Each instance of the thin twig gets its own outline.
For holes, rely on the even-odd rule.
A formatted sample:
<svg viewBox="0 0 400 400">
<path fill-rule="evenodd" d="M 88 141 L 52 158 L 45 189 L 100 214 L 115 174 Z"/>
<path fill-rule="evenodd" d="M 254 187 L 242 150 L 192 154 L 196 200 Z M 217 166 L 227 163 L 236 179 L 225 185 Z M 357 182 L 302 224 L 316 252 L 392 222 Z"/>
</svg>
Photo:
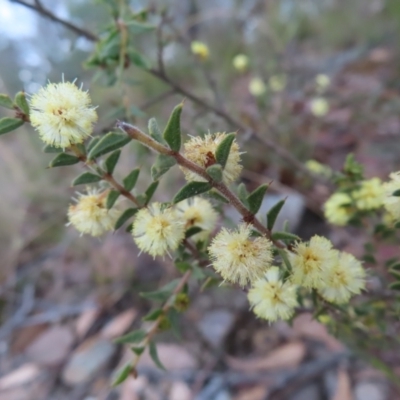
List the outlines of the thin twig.
<svg viewBox="0 0 400 400">
<path fill-rule="evenodd" d="M 48 9 L 44 8 L 40 1 L 35 0 L 35 4 L 31 4 L 26 2 L 22 0 L 9 0 L 14 3 L 19 4 L 35 11 L 44 17 L 49 19 L 76 33 L 77 35 L 82 36 L 91 41 L 97 41 L 99 40 L 98 36 L 91 32 L 83 28 L 77 26 L 68 21 L 58 17 Z"/>
</svg>

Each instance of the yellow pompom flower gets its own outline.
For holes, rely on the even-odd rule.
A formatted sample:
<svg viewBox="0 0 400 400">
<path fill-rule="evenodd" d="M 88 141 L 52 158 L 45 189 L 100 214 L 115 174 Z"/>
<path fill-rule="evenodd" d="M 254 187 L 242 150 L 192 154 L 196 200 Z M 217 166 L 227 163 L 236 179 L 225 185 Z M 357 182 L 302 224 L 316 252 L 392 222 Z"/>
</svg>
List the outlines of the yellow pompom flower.
<svg viewBox="0 0 400 400">
<path fill-rule="evenodd" d="M 324 214 L 327 221 L 334 225 L 343 226 L 347 224 L 354 210 L 352 207 L 352 199 L 347 193 L 335 193 L 328 199 L 324 205 Z"/>
<path fill-rule="evenodd" d="M 274 75 L 269 78 L 268 83 L 270 89 L 274 92 L 279 92 L 283 91 L 286 87 L 287 83 L 287 79 L 285 75 L 283 74 L 277 74 L 279 75 Z"/>
<path fill-rule="evenodd" d="M 394 223 L 400 221 L 400 196 L 393 196 L 393 193 L 400 190 L 400 171 L 390 173 L 390 181 L 383 184 L 384 194 L 383 204 L 385 208 L 391 217 Z"/>
<path fill-rule="evenodd" d="M 185 234 L 185 227 L 184 222 L 177 212 L 171 208 L 162 208 L 160 203 L 155 202 L 146 208 L 143 208 L 136 214 L 132 230 L 132 234 L 135 242 L 139 249 L 149 254 L 154 257 L 165 255 L 170 250 L 176 250 L 184 238 Z"/>
<path fill-rule="evenodd" d="M 288 281 L 284 283 L 280 278 L 280 272 L 278 267 L 271 267 L 266 273 L 264 278 L 262 278 L 254 282 L 253 286 L 248 293 L 248 299 L 252 307 L 254 312 L 259 317 L 271 321 L 275 321 L 279 319 L 287 320 L 293 315 L 295 306 L 298 306 L 297 296 L 296 292 L 297 286 Z"/>
<path fill-rule="evenodd" d="M 184 144 L 184 156 L 191 161 L 203 168 L 207 168 L 216 163 L 215 153 L 218 146 L 226 136 L 226 133 L 217 133 L 213 134 L 207 134 L 203 137 L 193 137 Z M 223 181 L 227 184 L 231 183 L 237 179 L 241 173 L 242 167 L 240 164 L 240 156 L 239 147 L 235 139 L 231 146 L 230 152 L 225 166 L 223 170 Z M 185 168 L 181 167 L 186 179 L 189 181 L 204 181 L 206 180 L 193 172 Z"/>
<path fill-rule="evenodd" d="M 265 94 L 267 89 L 265 84 L 263 80 L 259 77 L 255 77 L 250 80 L 249 85 L 249 92 L 255 97 L 259 97 Z"/>
<path fill-rule="evenodd" d="M 331 82 L 331 81 L 328 75 L 324 74 L 318 74 L 315 78 L 316 86 L 317 84 L 317 89 L 320 91 L 325 91 L 329 86 Z"/>
<path fill-rule="evenodd" d="M 305 164 L 308 170 L 314 173 L 325 177 L 328 178 L 332 176 L 332 171 L 330 167 L 326 165 L 322 164 L 315 160 L 311 159 L 305 162 Z"/>
<path fill-rule="evenodd" d="M 80 89 L 72 82 L 62 82 L 60 83 L 50 83 L 46 86 L 42 88 L 34 95 L 30 98 L 30 120 L 32 125 L 39 133 L 41 139 L 47 144 L 56 147 L 66 148 L 74 144 L 82 143 L 86 138 L 90 136 L 93 130 L 93 125 L 97 120 L 97 114 L 94 107 L 91 106 L 91 100 L 88 93 Z"/>
<path fill-rule="evenodd" d="M 301 285 L 308 288 L 318 288 L 323 284 L 324 272 L 330 268 L 335 263 L 336 255 L 332 247 L 332 243 L 327 239 L 320 236 L 316 235 L 312 237 L 308 243 L 298 242 L 294 247 L 293 252 L 287 252 L 292 266 L 292 282 L 297 285 Z"/>
<path fill-rule="evenodd" d="M 356 207 L 360 210 L 371 210 L 379 208 L 383 205 L 384 193 L 384 189 L 381 180 L 378 178 L 373 178 L 368 180 L 362 181 L 359 189 L 353 191 L 352 195 L 355 201 Z"/>
<path fill-rule="evenodd" d="M 322 117 L 326 115 L 329 111 L 329 104 L 327 100 L 325 98 L 321 97 L 316 97 L 311 100 L 309 105 L 311 113 L 315 116 L 318 117 Z"/>
<path fill-rule="evenodd" d="M 78 193 L 78 198 L 74 199 L 77 204 L 71 204 L 68 211 L 69 225 L 73 225 L 82 234 L 88 234 L 95 237 L 99 236 L 108 231 L 112 231 L 121 212 L 114 208 L 107 209 L 106 204 L 107 192 L 100 192 L 94 189 L 89 189 L 86 195 Z"/>
<path fill-rule="evenodd" d="M 220 273 L 224 280 L 244 286 L 248 283 L 252 282 L 262 277 L 272 262 L 272 242 L 265 237 L 251 238 L 251 225 L 241 224 L 236 231 L 232 231 L 224 228 L 216 235 L 208 249 L 211 261 L 215 270 Z"/>
<path fill-rule="evenodd" d="M 204 43 L 199 41 L 193 41 L 191 44 L 191 50 L 193 54 L 197 56 L 203 61 L 207 60 L 209 57 L 209 50 L 208 46 Z"/>
<path fill-rule="evenodd" d="M 181 215 L 184 221 L 186 222 L 185 227 L 186 230 L 194 226 L 202 229 L 202 231 L 190 237 L 195 241 L 205 241 L 209 236 L 215 227 L 218 218 L 218 214 L 214 209 L 209 201 L 200 197 L 192 197 L 177 204 L 177 210 Z"/>
<path fill-rule="evenodd" d="M 234 67 L 237 71 L 242 72 L 246 71 L 249 65 L 249 57 L 243 54 L 239 54 L 234 57 L 232 62 Z"/>
<path fill-rule="evenodd" d="M 334 263 L 330 268 L 325 270 L 324 273 L 323 285 L 318 287 L 318 291 L 324 299 L 330 302 L 340 304 L 347 303 L 350 299 L 352 295 L 359 294 L 365 287 L 365 271 L 360 261 L 350 254 L 345 252 L 338 252 Z"/>
</svg>

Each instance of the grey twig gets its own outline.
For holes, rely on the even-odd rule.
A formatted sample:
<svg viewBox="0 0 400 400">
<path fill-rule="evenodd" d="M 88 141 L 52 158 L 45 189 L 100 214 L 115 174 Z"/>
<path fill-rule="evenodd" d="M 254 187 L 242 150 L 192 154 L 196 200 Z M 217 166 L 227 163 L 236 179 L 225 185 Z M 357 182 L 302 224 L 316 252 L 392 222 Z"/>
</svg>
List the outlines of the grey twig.
<svg viewBox="0 0 400 400">
<path fill-rule="evenodd" d="M 22 0 L 9 0 L 14 3 L 19 4 L 35 11 L 44 17 L 49 19 L 61 25 L 74 32 L 80 36 L 82 36 L 91 41 L 97 41 L 99 38 L 93 33 L 83 28 L 77 26 L 68 21 L 58 17 L 49 10 L 45 8 L 39 0 L 35 0 L 33 4 L 26 2 Z"/>
</svg>

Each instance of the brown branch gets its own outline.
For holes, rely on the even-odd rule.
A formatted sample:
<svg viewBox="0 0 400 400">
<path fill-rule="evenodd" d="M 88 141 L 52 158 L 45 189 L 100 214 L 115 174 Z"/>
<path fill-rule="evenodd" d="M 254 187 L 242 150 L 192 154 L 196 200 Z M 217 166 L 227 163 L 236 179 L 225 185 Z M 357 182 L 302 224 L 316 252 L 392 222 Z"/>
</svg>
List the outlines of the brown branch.
<svg viewBox="0 0 400 400">
<path fill-rule="evenodd" d="M 244 221 L 251 224 L 274 243 L 278 248 L 287 248 L 280 242 L 272 239 L 271 231 L 267 228 L 249 211 L 235 194 L 222 182 L 216 182 L 208 175 L 205 169 L 184 157 L 181 153 L 172 150 L 166 147 L 141 131 L 136 127 L 124 122 L 118 122 L 117 127 L 122 130 L 133 139 L 140 141 L 143 144 L 156 151 L 156 152 L 174 157 L 177 163 L 181 166 L 197 174 L 209 182 L 212 186 L 214 188 L 220 192 L 242 216 Z"/>
<path fill-rule="evenodd" d="M 10 2 L 18 4 L 35 11 L 44 17 L 49 19 L 61 25 L 77 34 L 77 35 L 82 36 L 91 41 L 97 41 L 99 40 L 98 36 L 91 32 L 83 28 L 77 26 L 68 21 L 58 17 L 49 10 L 45 8 L 39 0 L 35 0 L 34 4 L 28 3 L 22 0 L 10 0 Z"/>
</svg>

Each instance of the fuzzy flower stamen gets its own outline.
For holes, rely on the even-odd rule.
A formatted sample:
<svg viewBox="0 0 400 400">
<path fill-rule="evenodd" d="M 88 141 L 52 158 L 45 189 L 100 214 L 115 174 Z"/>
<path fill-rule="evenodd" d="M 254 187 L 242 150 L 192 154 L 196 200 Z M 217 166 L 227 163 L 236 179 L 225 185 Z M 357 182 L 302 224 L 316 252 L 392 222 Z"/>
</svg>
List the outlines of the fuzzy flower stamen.
<svg viewBox="0 0 400 400">
<path fill-rule="evenodd" d="M 332 247 L 332 243 L 326 238 L 315 235 L 310 240 L 308 243 L 299 242 L 295 246 L 292 252 L 288 253 L 291 264 L 293 268 L 292 277 L 292 282 L 297 285 L 301 285 L 310 288 L 319 288 L 323 283 L 324 276 L 323 273 L 334 265 L 336 261 L 336 254 Z"/>
<path fill-rule="evenodd" d="M 236 231 L 231 231 L 225 228 L 222 229 L 213 240 L 208 249 L 213 266 L 216 271 L 221 274 L 224 280 L 244 286 L 248 283 L 250 283 L 263 276 L 270 265 L 272 261 L 272 242 L 265 237 L 251 238 L 251 225 L 242 224 Z"/>
<path fill-rule="evenodd" d="M 206 168 L 216 163 L 215 153 L 218 146 L 226 136 L 226 133 L 217 133 L 213 134 L 207 134 L 203 137 L 193 137 L 184 144 L 184 156 L 191 161 L 203 168 Z M 223 172 L 223 181 L 227 184 L 231 183 L 237 179 L 241 173 L 242 167 L 240 164 L 240 156 L 239 147 L 235 139 L 231 146 L 230 152 L 225 166 Z M 181 168 L 185 176 L 188 181 L 204 181 L 206 180 L 193 172 L 185 168 Z"/>
<path fill-rule="evenodd" d="M 254 312 L 259 317 L 271 321 L 275 321 L 279 319 L 287 320 L 293 315 L 294 309 L 298 304 L 296 291 L 297 287 L 290 282 L 283 282 L 280 278 L 279 267 L 271 267 L 266 273 L 264 278 L 257 280 L 249 291 L 248 298 Z"/>
<path fill-rule="evenodd" d="M 166 255 L 169 250 L 176 250 L 184 238 L 185 232 L 185 226 L 184 222 L 177 212 L 171 208 L 162 208 L 160 203 L 154 202 L 147 208 L 142 208 L 136 215 L 132 230 L 132 234 L 135 242 L 140 249 L 154 257 Z"/>
<path fill-rule="evenodd" d="M 178 203 L 177 210 L 186 222 L 185 228 L 186 230 L 194 226 L 202 229 L 202 231 L 190 237 L 195 241 L 205 241 L 209 236 L 215 227 L 218 218 L 218 214 L 214 209 L 209 201 L 200 197 L 193 197 Z"/>
<path fill-rule="evenodd" d="M 116 208 L 107 209 L 106 204 L 106 192 L 102 193 L 94 189 L 89 189 L 86 195 L 78 193 L 78 199 L 76 199 L 77 204 L 70 204 L 68 212 L 69 224 L 73 225 L 82 234 L 88 234 L 95 237 L 99 236 L 108 231 L 112 231 L 119 216 L 120 216 L 120 212 Z"/>
<path fill-rule="evenodd" d="M 91 100 L 88 93 L 77 87 L 74 83 L 68 82 L 62 82 L 60 83 L 50 83 L 46 86 L 40 89 L 36 94 L 31 97 L 30 104 L 31 107 L 30 118 L 32 126 L 38 131 L 41 139 L 47 144 L 55 147 L 66 148 L 74 144 L 81 143 L 90 136 L 93 130 L 93 125 L 97 120 L 97 114 L 94 107 L 91 106 Z"/>
</svg>

